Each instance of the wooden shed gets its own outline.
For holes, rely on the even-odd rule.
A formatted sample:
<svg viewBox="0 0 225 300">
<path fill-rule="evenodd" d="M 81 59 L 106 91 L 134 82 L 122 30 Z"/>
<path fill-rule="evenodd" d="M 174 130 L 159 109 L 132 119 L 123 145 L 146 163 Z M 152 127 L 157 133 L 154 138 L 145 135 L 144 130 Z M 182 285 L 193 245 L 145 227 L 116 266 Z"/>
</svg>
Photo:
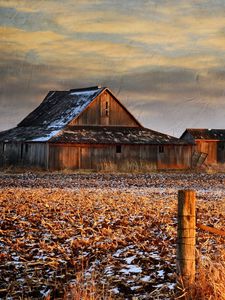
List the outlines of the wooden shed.
<svg viewBox="0 0 225 300">
<path fill-rule="evenodd" d="M 209 165 L 212 164 L 224 164 L 225 162 L 225 129 L 186 129 L 184 133 L 181 135 L 181 139 L 195 143 L 195 153 L 199 153 L 199 157 L 203 154 L 205 158 L 204 163 Z"/>
<path fill-rule="evenodd" d="M 143 127 L 107 87 L 90 87 L 83 89 L 74 89 L 67 91 L 51 91 L 39 106 L 14 128 L 0 133 L 0 167 L 6 167 L 11 165 L 16 166 L 38 167 L 50 170 L 75 169 L 98 169 L 108 165 L 114 165 L 118 169 L 122 166 L 129 166 L 133 164 L 140 168 L 148 166 L 153 169 L 177 169 L 190 168 L 193 149 L 193 143 L 151 130 Z"/>
</svg>

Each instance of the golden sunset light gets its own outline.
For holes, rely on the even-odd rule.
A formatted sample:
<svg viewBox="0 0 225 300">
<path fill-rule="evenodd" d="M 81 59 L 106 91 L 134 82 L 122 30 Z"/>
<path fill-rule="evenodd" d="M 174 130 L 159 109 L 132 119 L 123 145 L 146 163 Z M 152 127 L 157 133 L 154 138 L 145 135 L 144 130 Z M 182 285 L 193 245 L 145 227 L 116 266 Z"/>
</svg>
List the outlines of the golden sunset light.
<svg viewBox="0 0 225 300">
<path fill-rule="evenodd" d="M 0 130 L 7 129 L 15 125 L 42 101 L 49 90 L 62 90 L 97 85 L 106 86 L 113 90 L 118 98 L 130 109 L 143 125 L 170 134 L 179 135 L 187 127 L 223 128 L 225 123 L 225 90 L 224 86 L 225 74 L 225 2 L 221 0 L 211 1 L 110 1 L 60 1 L 56 0 L 30 1 L 2 1 L 0 2 L 1 10 L 0 26 L 1 40 L 1 109 Z"/>
<path fill-rule="evenodd" d="M 1 69 L 0 122 L 0 299 L 86 300 L 159 299 L 225 300 L 225 262 L 224 258 L 225 216 L 225 0 L 0 0 Z"/>
</svg>

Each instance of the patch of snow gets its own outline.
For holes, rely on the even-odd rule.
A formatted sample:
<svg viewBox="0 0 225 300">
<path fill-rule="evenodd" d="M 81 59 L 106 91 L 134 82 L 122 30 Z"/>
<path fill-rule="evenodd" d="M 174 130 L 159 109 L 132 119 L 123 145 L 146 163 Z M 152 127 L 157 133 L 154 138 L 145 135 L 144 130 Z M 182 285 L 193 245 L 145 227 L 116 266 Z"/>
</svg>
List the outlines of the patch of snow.
<svg viewBox="0 0 225 300">
<path fill-rule="evenodd" d="M 83 91 L 71 92 L 70 95 L 83 95 L 87 97 L 89 97 L 95 94 L 98 90 L 98 89 L 94 90 L 88 91 Z"/>
<path fill-rule="evenodd" d="M 124 249 L 118 249 L 113 255 L 113 257 L 119 257 L 121 253 L 122 254 L 124 251 Z"/>
<path fill-rule="evenodd" d="M 50 139 L 61 131 L 61 129 L 57 129 L 59 130 L 53 130 L 53 131 L 49 133 L 44 136 L 41 136 L 33 139 L 30 141 L 43 142 L 48 141 Z"/>
<path fill-rule="evenodd" d="M 153 286 L 156 288 L 161 288 L 165 285 L 163 284 L 158 284 Z"/>
<path fill-rule="evenodd" d="M 43 297 L 47 298 L 50 294 L 51 292 L 51 290 L 49 289 L 46 290 L 41 292 Z"/>
<path fill-rule="evenodd" d="M 158 253 L 156 252 L 152 252 L 149 256 L 152 258 L 156 260 L 160 260 L 160 257 Z"/>
<path fill-rule="evenodd" d="M 147 275 L 143 277 L 142 276 L 141 281 L 145 282 L 149 282 L 151 278 L 149 275 Z"/>
<path fill-rule="evenodd" d="M 107 266 L 105 269 L 104 273 L 108 276 L 113 275 L 112 267 L 111 266 Z"/>
<path fill-rule="evenodd" d="M 114 288 L 110 290 L 111 292 L 115 294 L 119 294 L 120 293 L 118 289 L 119 288 Z"/>
<path fill-rule="evenodd" d="M 159 277 L 163 277 L 164 279 L 164 274 L 165 274 L 164 270 L 160 270 L 158 271 L 157 272 L 157 273 Z"/>
<path fill-rule="evenodd" d="M 131 263 L 136 257 L 137 256 L 132 256 L 130 257 L 124 258 L 124 260 L 125 260 L 127 264 L 131 264 Z"/>
<path fill-rule="evenodd" d="M 133 291 L 137 290 L 143 287 L 139 285 L 140 286 L 132 286 L 131 289 Z"/>
<path fill-rule="evenodd" d="M 12 255 L 13 260 L 15 261 L 19 261 L 21 259 L 19 258 L 21 257 Z"/>
<path fill-rule="evenodd" d="M 136 273 L 141 273 L 142 271 L 142 270 L 139 266 L 133 265 L 130 265 L 126 266 L 126 268 L 121 269 L 120 272 L 125 274 Z"/>
<path fill-rule="evenodd" d="M 172 290 L 175 288 L 176 284 L 177 283 L 169 283 L 168 286 L 169 289 Z"/>
<path fill-rule="evenodd" d="M 80 96 L 77 98 L 78 97 L 74 97 L 74 106 L 71 107 L 67 109 L 63 115 L 59 116 L 59 118 L 50 123 L 49 127 L 56 127 L 61 128 L 68 124 L 73 119 L 79 115 L 92 101 L 97 94 L 98 90 L 97 89 L 93 91 L 89 91 L 71 92 L 70 95 L 73 96 Z"/>
<path fill-rule="evenodd" d="M 76 106 L 69 109 L 65 112 L 65 115 L 62 115 L 61 118 L 54 121 L 50 124 L 50 127 L 57 127 L 61 128 L 68 124 L 73 119 L 81 113 L 92 100 L 92 99 L 88 101 L 85 101 L 79 105 Z"/>
</svg>

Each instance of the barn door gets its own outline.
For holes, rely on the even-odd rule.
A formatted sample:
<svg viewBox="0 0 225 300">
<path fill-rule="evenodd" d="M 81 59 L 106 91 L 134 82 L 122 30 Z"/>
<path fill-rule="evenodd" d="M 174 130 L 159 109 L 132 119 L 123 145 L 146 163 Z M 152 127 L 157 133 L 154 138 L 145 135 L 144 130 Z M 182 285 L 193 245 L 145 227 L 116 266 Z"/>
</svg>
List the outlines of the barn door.
<svg viewBox="0 0 225 300">
<path fill-rule="evenodd" d="M 193 168 L 202 166 L 204 163 L 208 155 L 207 153 L 195 151 L 192 156 L 192 166 Z"/>
</svg>

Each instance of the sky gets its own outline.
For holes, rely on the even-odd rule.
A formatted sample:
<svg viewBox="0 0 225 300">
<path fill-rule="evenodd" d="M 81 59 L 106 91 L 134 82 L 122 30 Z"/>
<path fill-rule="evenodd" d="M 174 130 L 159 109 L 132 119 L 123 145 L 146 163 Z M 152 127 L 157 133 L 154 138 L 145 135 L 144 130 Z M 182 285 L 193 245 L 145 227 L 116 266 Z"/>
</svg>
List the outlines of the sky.
<svg viewBox="0 0 225 300">
<path fill-rule="evenodd" d="M 0 51 L 1 55 L 0 66 L 1 77 L 0 86 L 0 130 L 4 130 L 15 126 L 44 99 L 49 90 L 66 90 L 98 85 L 109 87 L 115 95 L 145 127 L 173 135 L 178 136 L 187 128 L 225 128 L 225 0 L 185 0 L 86 0 L 0 0 Z"/>
</svg>

